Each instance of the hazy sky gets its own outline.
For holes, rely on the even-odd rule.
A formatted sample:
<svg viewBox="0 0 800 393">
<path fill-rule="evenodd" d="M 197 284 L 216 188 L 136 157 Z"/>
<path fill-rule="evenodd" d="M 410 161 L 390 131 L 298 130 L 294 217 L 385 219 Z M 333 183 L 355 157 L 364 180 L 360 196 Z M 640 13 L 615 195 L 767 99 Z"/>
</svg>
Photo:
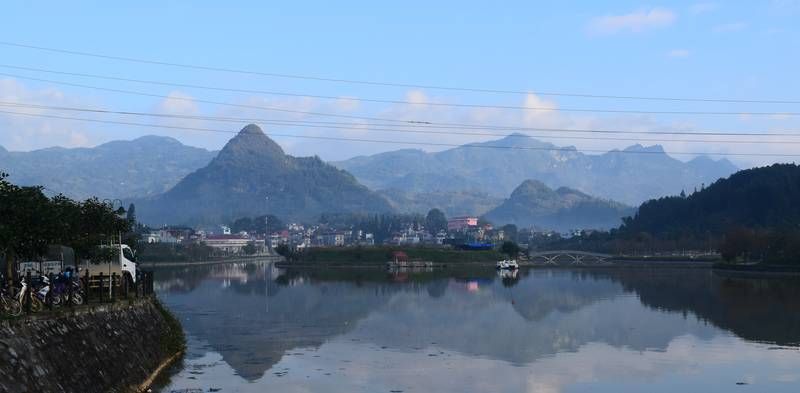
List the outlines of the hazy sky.
<svg viewBox="0 0 800 393">
<path fill-rule="evenodd" d="M 530 94 L 498 94 L 401 87 L 363 85 L 196 70 L 69 55 L 0 45 L 0 88 L 0 103 L 57 105 L 155 113 L 358 123 L 346 129 L 297 127 L 264 124 L 267 133 L 440 143 L 460 143 L 498 138 L 489 136 L 380 132 L 363 125 L 368 121 L 209 104 L 198 100 L 352 116 L 453 123 L 584 129 L 736 131 L 757 134 L 769 131 L 800 132 L 800 116 L 617 114 L 434 106 L 429 103 L 480 104 L 529 107 L 664 111 L 800 112 L 800 104 L 639 101 L 567 97 L 536 94 L 551 92 L 644 96 L 800 100 L 800 24 L 800 0 L 641 3 L 629 1 L 491 2 L 442 1 L 366 2 L 240 2 L 235 6 L 204 2 L 141 1 L 127 7 L 110 2 L 6 2 L 0 20 L 0 41 L 152 60 L 288 74 L 401 83 L 524 91 Z M 63 119 L 29 117 L 0 113 L 0 145 L 10 150 L 29 150 L 52 146 L 92 146 L 110 140 L 153 134 L 169 135 L 191 145 L 219 150 L 231 134 L 90 123 Z M 593 136 L 619 138 L 708 140 L 704 143 L 677 141 L 661 142 L 669 152 L 800 153 L 800 144 L 770 144 L 711 142 L 722 138 L 652 135 L 600 135 Z M 275 137 L 289 153 L 335 159 L 415 146 Z M 60 75 L 6 67 L 16 66 L 195 85 L 313 95 L 407 101 L 415 104 L 358 102 L 347 100 L 227 92 Z M 237 131 L 246 123 L 86 114 L 0 106 L 0 110 Z M 583 149 L 622 148 L 637 141 L 565 139 L 566 133 L 525 131 L 559 145 L 573 145 Z M 173 97 L 145 97 L 31 80 L 23 76 Z M 741 167 L 795 158 L 729 157 Z M 737 140 L 800 141 L 800 137 L 753 136 Z"/>
</svg>

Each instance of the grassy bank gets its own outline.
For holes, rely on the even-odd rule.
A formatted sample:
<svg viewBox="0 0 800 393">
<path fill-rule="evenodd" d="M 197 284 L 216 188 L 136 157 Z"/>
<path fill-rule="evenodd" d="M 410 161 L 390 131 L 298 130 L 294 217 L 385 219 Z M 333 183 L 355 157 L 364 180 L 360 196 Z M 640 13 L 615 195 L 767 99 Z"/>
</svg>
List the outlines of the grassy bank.
<svg viewBox="0 0 800 393">
<path fill-rule="evenodd" d="M 502 254 L 497 251 L 491 250 L 469 251 L 443 248 L 421 247 L 331 247 L 329 248 L 311 248 L 293 256 L 291 263 L 300 264 L 309 264 L 333 266 L 382 265 L 393 258 L 393 253 L 397 251 L 404 252 L 410 260 L 420 260 L 448 264 L 456 264 L 486 262 L 493 262 L 503 258 Z"/>
<path fill-rule="evenodd" d="M 740 272 L 776 273 L 791 273 L 796 274 L 800 273 L 800 265 L 774 265 L 761 263 L 753 264 L 744 264 L 723 262 L 713 264 L 714 269 L 723 271 Z"/>
<path fill-rule="evenodd" d="M 166 323 L 168 330 L 161 335 L 161 340 L 160 345 L 165 353 L 179 353 L 184 351 L 186 343 L 184 332 L 180 322 L 166 307 L 165 308 L 157 298 L 153 300 L 155 307 L 161 315 Z"/>
<path fill-rule="evenodd" d="M 137 392 L 151 392 L 153 387 L 159 388 L 167 385 L 171 376 L 175 373 L 183 363 L 183 358 L 186 348 L 186 338 L 181 324 L 177 317 L 168 310 L 159 300 L 154 298 L 154 306 L 164 320 L 168 331 L 161 335 L 159 345 L 163 352 L 172 355 L 162 361 L 158 368 L 143 382 L 136 389 Z"/>
<path fill-rule="evenodd" d="M 639 261 L 662 262 L 717 262 L 721 260 L 719 256 L 702 256 L 694 257 L 675 255 L 677 256 L 665 255 L 663 256 L 615 256 L 611 258 L 615 261 Z"/>
</svg>

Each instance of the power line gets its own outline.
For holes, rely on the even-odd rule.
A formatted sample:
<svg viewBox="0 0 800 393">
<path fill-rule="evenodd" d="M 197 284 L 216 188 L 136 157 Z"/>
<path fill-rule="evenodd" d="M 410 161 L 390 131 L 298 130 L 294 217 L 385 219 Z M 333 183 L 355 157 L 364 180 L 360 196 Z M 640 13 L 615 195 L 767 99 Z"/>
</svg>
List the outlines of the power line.
<svg viewBox="0 0 800 393">
<path fill-rule="evenodd" d="M 0 68 L 6 68 L 29 71 L 107 80 L 130 82 L 145 84 L 228 92 L 271 95 L 345 101 L 379 103 L 449 107 L 468 108 L 524 110 L 551 111 L 564 111 L 626 113 L 647 114 L 712 114 L 716 115 L 727 114 L 762 114 L 767 115 L 786 114 L 782 112 L 751 113 L 743 112 L 665 111 L 620 110 L 572 108 L 559 108 L 501 105 L 452 103 L 442 102 L 430 102 L 420 103 L 404 100 L 380 99 L 310 94 L 266 90 L 233 88 L 214 86 L 169 82 L 121 77 L 84 73 L 61 71 L 38 68 L 0 64 Z"/>
<path fill-rule="evenodd" d="M 569 147 L 563 148 L 555 147 L 551 148 L 543 147 L 490 145 L 473 143 L 464 145 L 449 143 L 423 142 L 369 139 L 287 134 L 271 133 L 264 134 L 274 137 L 282 137 L 338 141 L 412 145 L 423 146 L 448 147 L 483 148 L 514 150 L 549 151 L 602 153 L 649 154 L 694 155 L 737 156 L 770 157 L 800 157 L 800 153 L 796 154 L 768 153 L 753 153 L 731 152 L 722 153 L 706 152 L 690 152 L 635 150 L 614 150 L 610 151 L 595 149 L 583 149 L 579 151 L 575 148 Z M 206 132 L 234 134 L 239 132 L 224 130 L 195 127 L 160 125 L 122 121 L 104 120 L 18 112 L 0 110 L 0 113 L 15 115 L 72 120 L 108 124 L 127 125 L 132 126 Z"/>
<path fill-rule="evenodd" d="M 469 104 L 434 102 L 417 103 L 401 100 L 376 99 L 305 94 L 259 90 L 220 87 L 128 78 L 82 73 L 49 70 L 37 68 L 6 65 L 0 64 L 0 67 L 64 75 L 156 85 L 241 93 L 248 93 L 333 100 L 345 100 L 357 102 L 365 102 L 444 107 L 503 109 L 541 111 L 546 112 L 606 113 L 617 114 L 632 114 L 685 115 L 738 115 L 761 116 L 799 116 L 800 112 L 765 112 L 743 111 L 693 111 L 659 110 L 604 109 L 590 108 L 537 107 L 525 106 L 497 105 Z M 55 81 L 5 73 L 0 74 L 17 78 L 35 80 L 80 87 L 100 89 L 101 88 L 59 81 Z"/>
<path fill-rule="evenodd" d="M 741 132 L 721 131 L 699 131 L 695 130 L 673 131 L 662 131 L 658 130 L 646 131 L 595 129 L 586 129 L 539 127 L 483 125 L 479 126 L 454 123 L 414 123 L 408 124 L 358 123 L 349 123 L 330 121 L 298 120 L 284 119 L 270 119 L 251 117 L 238 117 L 191 115 L 111 110 L 107 109 L 33 104 L 7 101 L 0 101 L 0 106 L 7 106 L 53 110 L 125 115 L 216 121 L 242 123 L 240 122 L 303 124 L 349 126 L 355 129 L 360 129 L 366 126 L 373 127 L 406 127 L 428 129 L 464 129 L 514 131 L 524 130 L 530 131 L 576 133 L 624 134 L 641 135 L 691 135 L 714 136 L 771 136 L 794 137 L 800 136 L 800 132 L 793 130 L 766 133 L 758 131 Z M 513 134 L 498 134 L 453 132 L 447 134 L 462 135 L 513 136 Z M 525 133 L 521 136 L 530 136 Z M 546 137 L 554 137 L 550 135 Z"/>
<path fill-rule="evenodd" d="M 477 136 L 546 138 L 603 141 L 648 142 L 723 143 L 740 144 L 800 144 L 800 140 L 793 141 L 789 140 L 720 140 L 698 139 L 668 139 L 580 136 L 544 135 L 492 133 L 485 132 L 441 131 L 425 129 L 412 129 L 382 128 L 386 125 L 369 125 L 363 124 L 323 122 L 329 124 L 319 124 L 319 122 L 311 122 L 292 120 L 241 118 L 218 117 L 204 116 L 161 114 L 144 112 L 116 111 L 96 109 L 10 103 L 0 101 L 0 106 L 5 106 L 38 109 L 85 112 L 91 113 L 140 116 L 160 118 L 168 118 L 188 120 L 200 120 L 241 124 L 243 122 L 256 122 L 264 124 L 291 127 L 354 130 L 366 130 L 372 132 L 408 133 L 448 135 Z M 773 134 L 783 136 L 800 136 L 800 134 Z M 694 134 L 698 135 L 718 135 L 710 134 Z M 594 130 L 587 130 L 581 132 L 596 131 Z"/>
<path fill-rule="evenodd" d="M 395 122 L 408 123 L 419 122 L 411 120 L 400 120 L 376 117 L 371 117 L 347 115 L 295 110 L 275 107 L 231 103 L 193 98 L 178 97 L 166 95 L 120 89 L 110 88 L 59 81 L 18 75 L 5 73 L 0 73 L 0 75 L 16 78 L 56 84 L 61 85 L 84 88 L 88 89 L 141 96 L 158 98 L 178 101 L 195 102 L 232 107 L 292 113 L 308 115 L 334 117 L 364 120 L 391 121 Z"/>
<path fill-rule="evenodd" d="M 327 82 L 377 86 L 409 88 L 484 93 L 524 95 L 530 94 L 531 91 L 446 86 L 414 83 L 399 83 L 324 77 L 294 74 L 266 72 L 223 67 L 197 65 L 110 55 L 24 44 L 5 41 L 0 41 L 0 45 L 57 53 L 137 63 L 199 70 L 231 73 L 256 76 L 307 80 Z M 536 95 L 549 96 L 603 99 L 634 100 L 665 101 L 708 102 L 731 103 L 778 104 L 799 104 L 800 100 L 776 99 L 749 99 L 715 98 L 669 97 L 598 94 L 593 94 L 541 91 L 536 91 Z"/>
</svg>

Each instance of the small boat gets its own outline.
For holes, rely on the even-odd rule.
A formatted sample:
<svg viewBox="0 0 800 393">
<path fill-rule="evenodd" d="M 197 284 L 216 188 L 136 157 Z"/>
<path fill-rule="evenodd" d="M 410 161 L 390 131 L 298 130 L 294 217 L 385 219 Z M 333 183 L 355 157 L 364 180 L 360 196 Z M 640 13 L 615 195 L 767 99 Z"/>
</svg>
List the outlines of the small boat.
<svg viewBox="0 0 800 393">
<path fill-rule="evenodd" d="M 510 259 L 512 260 L 506 260 L 498 261 L 496 265 L 497 270 L 515 270 L 519 268 L 519 266 L 516 260 Z"/>
</svg>

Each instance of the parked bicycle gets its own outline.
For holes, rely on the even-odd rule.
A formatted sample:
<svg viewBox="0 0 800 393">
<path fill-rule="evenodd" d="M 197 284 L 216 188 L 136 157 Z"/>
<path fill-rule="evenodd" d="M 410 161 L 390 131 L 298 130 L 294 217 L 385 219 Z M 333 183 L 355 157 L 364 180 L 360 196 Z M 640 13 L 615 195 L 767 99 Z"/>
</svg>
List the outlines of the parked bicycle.
<svg viewBox="0 0 800 393">
<path fill-rule="evenodd" d="M 4 284 L 0 284 L 0 305 L 0 312 L 9 316 L 16 317 L 21 315 L 23 310 L 20 302 L 14 297 L 9 288 L 6 288 Z M 4 280 L 1 282 L 5 282 Z"/>
</svg>

